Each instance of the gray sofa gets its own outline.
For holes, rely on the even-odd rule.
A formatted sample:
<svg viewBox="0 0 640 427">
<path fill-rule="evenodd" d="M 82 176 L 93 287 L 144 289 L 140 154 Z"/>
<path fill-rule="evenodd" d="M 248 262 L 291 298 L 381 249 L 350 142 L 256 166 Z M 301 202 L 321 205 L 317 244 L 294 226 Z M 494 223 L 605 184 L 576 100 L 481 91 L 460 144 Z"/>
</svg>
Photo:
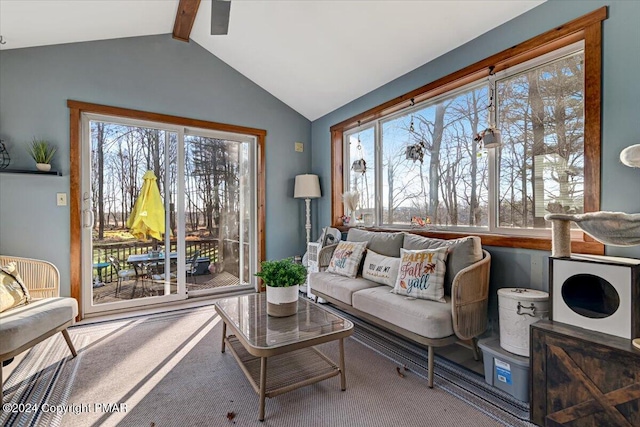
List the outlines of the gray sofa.
<svg viewBox="0 0 640 427">
<path fill-rule="evenodd" d="M 366 241 L 368 249 L 384 256 L 400 257 L 400 248 L 412 250 L 448 247 L 445 281 L 445 303 L 422 299 L 414 299 L 401 295 L 390 293 L 391 287 L 362 278 L 360 271 L 355 279 L 324 271 L 328 265 L 337 244 L 323 248 L 318 257 L 320 272 L 310 274 L 309 283 L 312 293 L 343 310 L 360 318 L 423 345 L 428 347 L 428 386 L 433 388 L 433 348 L 463 341 L 471 345 L 476 361 L 480 357 L 477 342 L 478 336 L 485 332 L 488 321 L 488 299 L 490 266 L 491 258 L 488 252 L 482 250 L 480 238 L 475 236 L 452 240 L 433 239 L 410 233 L 377 232 L 351 228 L 347 236 L 347 241 Z"/>
</svg>

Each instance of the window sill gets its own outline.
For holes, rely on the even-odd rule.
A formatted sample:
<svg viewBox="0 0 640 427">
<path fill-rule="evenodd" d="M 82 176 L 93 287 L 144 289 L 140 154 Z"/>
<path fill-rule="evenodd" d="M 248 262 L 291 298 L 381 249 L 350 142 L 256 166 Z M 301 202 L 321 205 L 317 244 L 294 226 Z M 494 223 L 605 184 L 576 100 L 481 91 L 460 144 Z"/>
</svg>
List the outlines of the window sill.
<svg viewBox="0 0 640 427">
<path fill-rule="evenodd" d="M 547 237 L 518 236 L 467 232 L 466 233 L 445 231 L 389 228 L 379 227 L 357 227 L 362 229 L 376 232 L 405 232 L 433 238 L 446 239 L 453 239 L 471 236 L 480 236 L 483 246 L 490 246 L 529 249 L 551 251 L 551 239 Z M 572 239 L 571 244 L 571 251 L 574 253 L 597 255 L 604 255 L 604 244 L 593 240 Z M 332 225 L 337 228 L 342 232 L 347 232 L 351 227 L 340 225 Z"/>
</svg>

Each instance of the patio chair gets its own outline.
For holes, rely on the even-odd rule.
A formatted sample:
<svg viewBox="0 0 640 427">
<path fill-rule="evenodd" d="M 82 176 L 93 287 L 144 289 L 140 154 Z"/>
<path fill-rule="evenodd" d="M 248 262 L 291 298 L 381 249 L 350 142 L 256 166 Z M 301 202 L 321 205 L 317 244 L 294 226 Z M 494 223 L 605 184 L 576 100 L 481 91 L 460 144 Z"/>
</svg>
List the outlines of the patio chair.
<svg viewBox="0 0 640 427">
<path fill-rule="evenodd" d="M 186 271 L 189 276 L 193 277 L 195 273 L 197 270 L 198 263 L 198 259 L 200 255 L 200 250 L 196 250 L 188 261 L 186 267 Z"/>
<path fill-rule="evenodd" d="M 137 283 L 139 275 L 135 268 L 133 269 L 122 269 L 120 261 L 116 258 L 112 256 L 109 256 L 109 262 L 116 272 L 118 278 L 115 295 L 117 297 L 121 287 L 123 281 L 128 280 L 135 279 Z"/>
</svg>

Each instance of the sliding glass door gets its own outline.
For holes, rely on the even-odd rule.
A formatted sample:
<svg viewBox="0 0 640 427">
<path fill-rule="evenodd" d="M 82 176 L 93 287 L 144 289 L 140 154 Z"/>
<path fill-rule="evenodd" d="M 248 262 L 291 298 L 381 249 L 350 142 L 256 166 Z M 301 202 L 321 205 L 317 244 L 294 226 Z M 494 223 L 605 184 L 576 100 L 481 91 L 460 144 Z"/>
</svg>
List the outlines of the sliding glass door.
<svg viewBox="0 0 640 427">
<path fill-rule="evenodd" d="M 82 119 L 83 268 L 83 306 L 86 313 L 99 312 L 184 299 L 188 295 L 201 295 L 240 286 L 252 287 L 257 256 L 251 249 L 255 236 L 255 141 L 252 137 L 122 118 L 85 114 Z"/>
<path fill-rule="evenodd" d="M 251 285 L 256 259 L 251 243 L 255 230 L 255 186 L 255 161 L 252 148 L 253 138 L 235 134 L 227 134 L 196 129 L 185 129 L 184 141 L 185 163 L 185 229 L 187 246 L 193 248 L 188 255 L 193 260 L 200 257 L 195 270 L 204 273 L 187 276 L 187 286 L 189 295 L 195 296 L 227 290 L 232 287 Z M 200 242 L 197 249 L 191 242 Z"/>
</svg>

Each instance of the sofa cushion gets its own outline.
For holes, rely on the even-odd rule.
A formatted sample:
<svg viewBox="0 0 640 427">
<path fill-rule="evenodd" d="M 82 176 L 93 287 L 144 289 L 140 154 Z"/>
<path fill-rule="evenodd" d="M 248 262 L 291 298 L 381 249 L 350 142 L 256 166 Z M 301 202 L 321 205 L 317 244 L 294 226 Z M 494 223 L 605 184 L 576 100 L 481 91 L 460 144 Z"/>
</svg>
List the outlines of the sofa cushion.
<svg viewBox="0 0 640 427">
<path fill-rule="evenodd" d="M 404 237 L 404 233 L 374 232 L 354 228 L 350 228 L 347 237 L 347 241 L 362 242 L 368 242 L 367 248 L 381 255 L 392 257 L 400 257 L 400 250 L 403 246 Z"/>
<path fill-rule="evenodd" d="M 423 299 L 409 299 L 404 296 L 391 293 L 388 287 L 383 286 L 375 288 L 363 289 L 353 294 L 353 308 L 381 319 L 406 330 L 428 338 L 443 338 L 454 335 L 451 310 L 450 298 L 446 296 L 446 302 L 442 303 Z"/>
<path fill-rule="evenodd" d="M 449 247 L 449 252 L 446 263 L 447 265 L 444 284 L 445 295 L 450 295 L 453 281 L 458 272 L 467 267 L 483 259 L 481 240 L 478 236 L 470 236 L 458 239 L 453 239 L 447 240 L 425 237 L 409 233 L 405 233 L 403 248 L 409 250 L 434 249 L 444 247 Z"/>
<path fill-rule="evenodd" d="M 400 266 L 399 271 L 393 291 L 394 293 L 411 297 L 423 299 L 428 299 L 440 302 L 445 302 L 444 295 L 444 279 L 446 268 L 447 248 L 441 248 L 437 249 L 411 250 L 401 249 Z"/>
<path fill-rule="evenodd" d="M 31 298 L 28 289 L 24 284 L 16 268 L 16 262 L 12 262 L 7 265 L 0 267 L 0 312 L 28 303 Z"/>
<path fill-rule="evenodd" d="M 34 299 L 29 304 L 13 308 L 0 314 L 0 354 L 4 354 L 14 350 L 75 318 L 78 313 L 77 301 L 73 298 L 63 297 Z"/>
<path fill-rule="evenodd" d="M 363 254 L 366 249 L 366 242 L 356 242 L 340 241 L 334 251 L 326 271 L 352 278 L 356 276 L 361 261 L 363 257 Z"/>
<path fill-rule="evenodd" d="M 389 287 L 387 287 L 360 277 L 354 278 L 349 278 L 335 274 L 326 272 L 320 272 L 309 274 L 309 282 L 312 292 L 317 291 L 349 305 L 352 305 L 352 296 L 354 292 L 374 287 L 382 287 L 389 292 Z"/>
<path fill-rule="evenodd" d="M 399 269 L 400 263 L 400 258 L 383 256 L 371 250 L 367 250 L 367 252 L 364 263 L 362 276 L 366 279 L 370 280 L 374 282 L 393 287 L 395 284 Z"/>
</svg>

